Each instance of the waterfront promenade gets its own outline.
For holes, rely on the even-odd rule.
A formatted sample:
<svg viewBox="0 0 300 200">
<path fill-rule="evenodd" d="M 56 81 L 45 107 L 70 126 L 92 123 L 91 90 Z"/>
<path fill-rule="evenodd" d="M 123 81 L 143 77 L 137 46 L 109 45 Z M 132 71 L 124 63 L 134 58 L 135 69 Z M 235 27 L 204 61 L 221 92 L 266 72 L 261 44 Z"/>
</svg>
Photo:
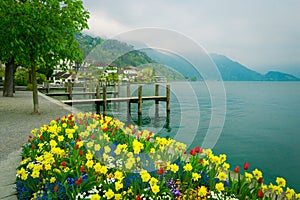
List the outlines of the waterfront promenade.
<svg viewBox="0 0 300 200">
<path fill-rule="evenodd" d="M 20 155 L 21 151 L 21 147 L 27 140 L 31 130 L 35 128 L 38 128 L 45 124 L 49 124 L 52 119 L 56 119 L 57 117 L 61 117 L 70 113 L 77 113 L 77 110 L 56 100 L 39 93 L 40 115 L 32 115 L 31 113 L 33 110 L 32 95 L 32 91 L 17 91 L 14 97 L 2 97 L 2 91 L 1 90 L 0 101 L 0 137 L 1 135 L 0 145 L 0 199 L 10 200 L 17 199 L 15 187 L 16 169 L 21 159 Z"/>
</svg>

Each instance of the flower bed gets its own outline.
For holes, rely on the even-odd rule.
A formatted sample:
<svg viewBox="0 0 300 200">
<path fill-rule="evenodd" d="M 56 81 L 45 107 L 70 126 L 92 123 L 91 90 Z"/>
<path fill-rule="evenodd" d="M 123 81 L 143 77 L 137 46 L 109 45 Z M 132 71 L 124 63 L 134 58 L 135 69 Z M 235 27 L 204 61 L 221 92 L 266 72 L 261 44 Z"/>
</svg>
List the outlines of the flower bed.
<svg viewBox="0 0 300 200">
<path fill-rule="evenodd" d="M 226 154 L 214 155 L 212 150 L 197 147 L 187 152 L 186 145 L 169 138 L 162 138 L 146 130 L 140 130 L 134 126 L 125 127 L 123 123 L 119 120 L 90 113 L 84 114 L 80 113 L 76 115 L 70 115 L 61 119 L 53 120 L 47 125 L 32 131 L 27 143 L 22 148 L 22 160 L 17 170 L 16 187 L 19 199 L 135 199 L 254 199 L 271 199 L 275 198 L 300 199 L 300 194 L 296 194 L 294 190 L 287 187 L 284 178 L 276 178 L 276 184 L 264 185 L 262 172 L 257 169 L 248 172 L 249 163 L 245 163 L 242 175 L 239 167 L 235 167 L 233 171 L 229 171 L 231 166 L 226 162 Z"/>
</svg>

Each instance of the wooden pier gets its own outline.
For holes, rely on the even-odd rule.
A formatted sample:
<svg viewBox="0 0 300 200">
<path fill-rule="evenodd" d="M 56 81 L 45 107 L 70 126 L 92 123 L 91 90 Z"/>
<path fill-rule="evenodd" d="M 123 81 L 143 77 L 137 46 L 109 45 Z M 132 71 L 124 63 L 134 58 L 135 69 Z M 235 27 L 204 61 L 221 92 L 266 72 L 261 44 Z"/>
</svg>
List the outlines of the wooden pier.
<svg viewBox="0 0 300 200">
<path fill-rule="evenodd" d="M 138 104 L 138 108 L 137 112 L 138 116 L 142 117 L 142 107 L 143 101 L 155 101 L 155 116 L 158 116 L 159 110 L 159 102 L 166 102 L 166 112 L 168 117 L 170 113 L 170 85 L 166 85 L 166 95 L 164 96 L 160 96 L 159 93 L 159 86 L 157 83 L 155 86 L 155 96 L 142 96 L 142 87 L 140 84 L 138 87 L 138 96 L 130 96 L 130 86 L 128 83 L 127 88 L 127 96 L 125 97 L 121 97 L 119 96 L 117 97 L 107 98 L 107 94 L 112 94 L 116 95 L 116 93 L 111 91 L 107 92 L 106 90 L 106 86 L 102 86 L 102 92 L 99 92 L 99 87 L 97 90 L 95 99 L 85 99 L 67 100 L 61 101 L 64 103 L 69 105 L 88 104 L 95 104 L 97 113 L 100 114 L 100 108 L 102 105 L 102 114 L 105 115 L 107 114 L 107 108 L 108 103 L 112 103 L 127 102 L 127 114 L 130 115 L 131 113 L 131 105 L 132 103 L 136 103 Z M 120 91 L 117 91 L 118 96 L 120 94 Z M 102 98 L 100 98 L 100 94 L 102 94 Z M 76 93 L 72 94 L 73 95 Z"/>
<path fill-rule="evenodd" d="M 91 97 L 94 97 L 98 99 L 101 97 L 99 96 L 104 94 L 103 93 L 102 91 L 101 93 L 98 85 L 95 92 L 92 91 L 88 92 L 86 92 L 86 87 L 72 87 L 72 84 L 67 84 L 67 87 L 61 88 L 52 88 L 48 87 L 44 88 L 39 88 L 40 91 L 44 91 L 47 93 L 44 93 L 45 95 L 53 97 L 58 96 L 65 96 L 69 99 L 67 100 L 72 100 L 73 96 L 77 96 L 88 95 Z M 107 91 L 106 94 L 111 94 L 115 97 L 121 96 L 120 95 L 120 87 L 118 84 L 118 88 L 116 85 L 110 85 L 114 87 L 114 91 Z M 66 92 L 51 92 L 50 94 L 50 90 L 63 90 Z M 83 90 L 83 92 L 73 92 L 74 89 L 78 90 Z M 118 89 L 118 90 L 116 89 L 117 87 Z"/>
</svg>

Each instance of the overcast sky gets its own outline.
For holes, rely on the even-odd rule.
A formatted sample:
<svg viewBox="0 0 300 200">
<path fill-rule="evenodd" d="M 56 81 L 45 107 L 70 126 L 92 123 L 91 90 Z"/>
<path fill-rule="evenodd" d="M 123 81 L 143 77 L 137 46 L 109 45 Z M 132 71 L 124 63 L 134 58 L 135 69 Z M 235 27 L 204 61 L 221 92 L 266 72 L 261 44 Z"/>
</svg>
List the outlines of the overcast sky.
<svg viewBox="0 0 300 200">
<path fill-rule="evenodd" d="M 176 31 L 194 40 L 204 48 L 207 52 L 222 54 L 250 68 L 263 73 L 269 70 L 278 70 L 300 76 L 300 0 L 294 0 L 212 0 L 126 0 L 84 0 L 85 8 L 90 12 L 91 16 L 89 23 L 90 28 L 86 33 L 96 36 L 110 38 L 123 32 L 130 31 L 134 29 L 148 27 L 154 27 L 172 30 Z"/>
</svg>

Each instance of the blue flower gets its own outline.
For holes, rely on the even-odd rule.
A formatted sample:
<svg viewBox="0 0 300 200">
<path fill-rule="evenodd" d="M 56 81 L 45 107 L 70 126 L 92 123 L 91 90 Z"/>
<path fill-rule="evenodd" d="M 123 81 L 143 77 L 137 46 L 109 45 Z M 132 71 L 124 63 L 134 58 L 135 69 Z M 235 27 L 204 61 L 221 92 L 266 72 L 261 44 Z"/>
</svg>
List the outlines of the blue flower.
<svg viewBox="0 0 300 200">
<path fill-rule="evenodd" d="M 75 181 L 74 182 L 74 178 L 67 178 L 67 182 L 71 185 L 73 185 Z"/>
</svg>

